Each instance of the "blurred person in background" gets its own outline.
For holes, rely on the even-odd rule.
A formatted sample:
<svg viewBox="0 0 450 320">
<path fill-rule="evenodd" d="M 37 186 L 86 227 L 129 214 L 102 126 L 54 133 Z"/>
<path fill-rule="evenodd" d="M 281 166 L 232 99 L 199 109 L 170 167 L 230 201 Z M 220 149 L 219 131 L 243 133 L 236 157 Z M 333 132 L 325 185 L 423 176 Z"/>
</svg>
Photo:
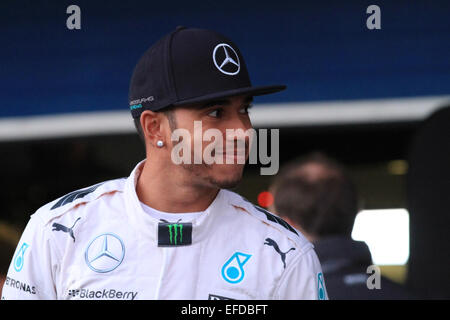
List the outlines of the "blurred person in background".
<svg viewBox="0 0 450 320">
<path fill-rule="evenodd" d="M 274 204 L 268 209 L 278 215 L 304 234 L 314 245 L 322 267 L 330 299 L 410 299 L 415 298 L 400 285 L 384 277 L 380 278 L 381 289 L 374 288 L 369 290 L 367 282 L 368 278 L 372 273 L 366 273 L 368 266 L 373 265 L 370 250 L 365 242 L 352 240 L 351 235 L 355 218 L 358 211 L 358 195 L 354 184 L 342 166 L 322 153 L 316 152 L 293 161 L 283 167 L 275 178 L 270 189 L 274 197 Z"/>
</svg>

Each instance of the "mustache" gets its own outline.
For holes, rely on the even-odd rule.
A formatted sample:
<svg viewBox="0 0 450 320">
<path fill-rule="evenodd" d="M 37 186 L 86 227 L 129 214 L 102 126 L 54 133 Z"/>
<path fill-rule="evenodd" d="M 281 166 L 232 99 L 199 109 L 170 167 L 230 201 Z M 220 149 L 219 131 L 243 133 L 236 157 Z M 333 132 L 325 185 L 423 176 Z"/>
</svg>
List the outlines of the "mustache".
<svg viewBox="0 0 450 320">
<path fill-rule="evenodd" d="M 223 146 L 222 151 L 218 150 L 217 154 L 225 154 L 230 153 L 230 151 L 234 154 L 244 153 L 248 150 L 250 145 L 249 141 L 245 140 L 236 140 L 234 141 L 227 141 Z"/>
</svg>

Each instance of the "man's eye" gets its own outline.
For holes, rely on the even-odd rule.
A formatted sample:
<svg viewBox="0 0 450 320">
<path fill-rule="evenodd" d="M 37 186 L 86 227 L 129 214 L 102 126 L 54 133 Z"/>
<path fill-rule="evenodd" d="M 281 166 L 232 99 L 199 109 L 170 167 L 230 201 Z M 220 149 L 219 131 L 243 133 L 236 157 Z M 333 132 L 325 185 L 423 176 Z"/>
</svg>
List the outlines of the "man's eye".
<svg viewBox="0 0 450 320">
<path fill-rule="evenodd" d="M 216 109 L 211 112 L 207 114 L 212 117 L 219 118 L 222 114 L 223 110 L 221 109 Z"/>
<path fill-rule="evenodd" d="M 243 114 L 247 114 L 249 113 L 249 109 L 253 106 L 250 105 L 245 107 L 240 109 L 239 112 Z"/>
</svg>

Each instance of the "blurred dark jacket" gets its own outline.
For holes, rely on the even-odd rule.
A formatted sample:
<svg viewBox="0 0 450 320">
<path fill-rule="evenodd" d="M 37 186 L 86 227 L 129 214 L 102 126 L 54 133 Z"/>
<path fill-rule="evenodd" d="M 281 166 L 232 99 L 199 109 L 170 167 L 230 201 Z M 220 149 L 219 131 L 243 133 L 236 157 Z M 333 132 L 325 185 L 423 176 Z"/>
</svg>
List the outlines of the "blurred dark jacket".
<svg viewBox="0 0 450 320">
<path fill-rule="evenodd" d="M 357 241 L 345 237 L 338 236 L 323 238 L 314 243 L 315 249 L 321 263 L 328 295 L 330 300 L 378 300 L 382 299 L 389 300 L 402 300 L 417 299 L 402 286 L 392 281 L 382 275 L 380 281 L 381 289 L 368 289 L 367 284 L 367 280 L 373 273 L 366 273 L 368 266 L 373 264 L 369 248 L 365 242 Z"/>
</svg>

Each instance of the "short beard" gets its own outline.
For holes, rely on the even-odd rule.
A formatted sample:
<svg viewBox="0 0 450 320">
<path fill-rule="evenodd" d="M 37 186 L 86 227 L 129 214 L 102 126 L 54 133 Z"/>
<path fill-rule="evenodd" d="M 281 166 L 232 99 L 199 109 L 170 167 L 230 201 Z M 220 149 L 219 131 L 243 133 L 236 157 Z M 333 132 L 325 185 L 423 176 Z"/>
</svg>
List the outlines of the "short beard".
<svg viewBox="0 0 450 320">
<path fill-rule="evenodd" d="M 224 180 L 220 181 L 214 180 L 213 178 L 209 178 L 208 181 L 213 185 L 221 189 L 230 189 L 234 188 L 239 184 L 242 179 L 242 174 L 241 176 L 235 179 Z"/>
<path fill-rule="evenodd" d="M 207 177 L 203 178 L 203 181 L 207 181 L 208 184 L 212 187 L 216 187 L 222 189 L 230 189 L 234 188 L 239 184 L 242 179 L 243 175 L 243 171 L 242 169 L 240 173 L 238 176 L 230 178 L 226 180 L 217 180 L 212 177 Z M 181 167 L 186 170 L 190 172 L 196 176 L 202 178 L 199 171 L 195 170 L 196 166 L 198 166 L 199 165 L 187 164 L 181 164 Z M 202 187 L 205 184 L 201 184 Z"/>
</svg>

